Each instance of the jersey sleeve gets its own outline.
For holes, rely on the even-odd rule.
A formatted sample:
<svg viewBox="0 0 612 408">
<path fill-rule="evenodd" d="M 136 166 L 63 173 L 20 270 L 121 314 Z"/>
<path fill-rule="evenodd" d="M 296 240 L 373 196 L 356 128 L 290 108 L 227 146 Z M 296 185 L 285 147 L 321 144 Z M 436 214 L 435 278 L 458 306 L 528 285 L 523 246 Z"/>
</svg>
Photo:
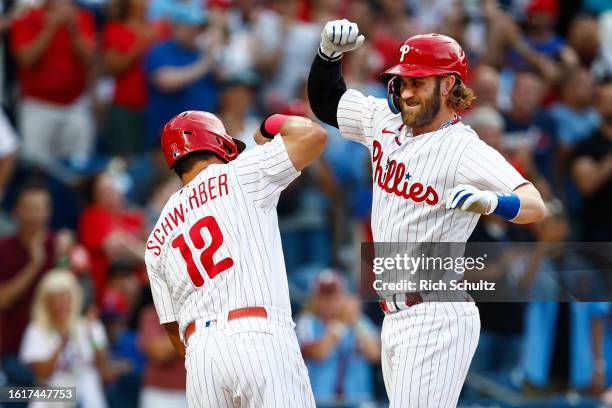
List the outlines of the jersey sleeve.
<svg viewBox="0 0 612 408">
<path fill-rule="evenodd" d="M 337 116 L 338 125 L 342 136 L 346 139 L 355 141 L 370 147 L 373 139 L 375 122 L 376 117 L 382 113 L 387 106 L 386 101 L 370 96 L 367 97 L 358 91 L 349 88 L 342 96 L 338 105 Z M 390 110 L 387 115 L 392 116 Z"/>
<path fill-rule="evenodd" d="M 276 136 L 272 141 L 255 147 L 241 154 L 236 160 L 230 163 L 235 169 L 238 181 L 246 195 L 252 199 L 255 203 L 263 207 L 270 207 L 276 205 L 281 192 L 294 180 L 299 176 L 300 172 L 296 169 L 291 161 L 282 137 Z"/>
<path fill-rule="evenodd" d="M 145 257 L 150 286 L 155 307 L 159 320 L 161 324 L 177 321 L 178 317 L 173 304 L 171 295 L 167 284 L 164 278 L 155 267 L 148 258 L 148 253 Z"/>
<path fill-rule="evenodd" d="M 509 162 L 497 151 L 479 139 L 475 139 L 467 148 L 464 152 L 461 158 L 457 173 L 457 184 L 468 184 L 483 190 L 507 193 L 528 182 Z"/>
</svg>

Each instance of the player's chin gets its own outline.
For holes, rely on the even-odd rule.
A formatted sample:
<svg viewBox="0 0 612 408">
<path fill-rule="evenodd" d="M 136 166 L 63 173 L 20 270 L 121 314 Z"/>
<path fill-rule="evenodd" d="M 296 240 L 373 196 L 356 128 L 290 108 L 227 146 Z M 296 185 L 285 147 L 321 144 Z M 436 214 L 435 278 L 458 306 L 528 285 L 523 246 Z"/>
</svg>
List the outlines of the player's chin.
<svg viewBox="0 0 612 408">
<path fill-rule="evenodd" d="M 403 108 L 401 111 L 401 115 L 403 123 L 407 126 L 410 127 L 415 127 L 420 121 L 420 110 L 406 109 Z"/>
</svg>

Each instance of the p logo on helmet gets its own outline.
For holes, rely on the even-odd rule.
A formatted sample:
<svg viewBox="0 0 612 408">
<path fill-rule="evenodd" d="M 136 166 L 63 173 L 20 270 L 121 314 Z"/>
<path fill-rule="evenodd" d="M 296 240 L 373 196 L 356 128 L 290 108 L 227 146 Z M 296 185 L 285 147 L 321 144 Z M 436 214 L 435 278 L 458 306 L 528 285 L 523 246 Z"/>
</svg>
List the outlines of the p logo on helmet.
<svg viewBox="0 0 612 408">
<path fill-rule="evenodd" d="M 406 44 L 403 44 L 400 48 L 399 50 L 400 54 L 399 61 L 402 62 L 404 61 L 405 56 L 410 50 L 410 46 Z"/>
</svg>

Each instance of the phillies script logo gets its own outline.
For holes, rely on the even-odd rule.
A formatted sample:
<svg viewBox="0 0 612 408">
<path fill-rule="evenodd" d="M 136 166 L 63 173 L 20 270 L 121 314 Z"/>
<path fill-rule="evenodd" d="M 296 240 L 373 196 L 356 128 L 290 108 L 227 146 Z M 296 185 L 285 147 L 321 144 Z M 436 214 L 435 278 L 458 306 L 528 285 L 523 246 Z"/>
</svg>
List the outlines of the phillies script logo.
<svg viewBox="0 0 612 408">
<path fill-rule="evenodd" d="M 384 167 L 381 164 L 383 154 L 382 145 L 377 141 L 373 141 L 373 161 L 375 165 L 374 181 L 379 187 L 385 191 L 415 202 L 421 202 L 425 201 L 428 204 L 433 205 L 438 204 L 439 198 L 438 194 L 433 187 L 429 186 L 426 187 L 422 184 L 418 182 L 410 182 L 411 175 L 406 170 L 404 163 L 398 163 L 394 160 L 389 160 Z"/>
</svg>

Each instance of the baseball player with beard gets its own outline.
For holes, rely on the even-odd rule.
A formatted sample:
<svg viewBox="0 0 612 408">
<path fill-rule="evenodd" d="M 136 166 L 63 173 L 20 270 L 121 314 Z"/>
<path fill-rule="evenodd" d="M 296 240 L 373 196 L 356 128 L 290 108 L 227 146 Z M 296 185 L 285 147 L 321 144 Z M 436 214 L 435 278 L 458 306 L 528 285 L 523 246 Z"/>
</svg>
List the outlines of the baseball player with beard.
<svg viewBox="0 0 612 408">
<path fill-rule="evenodd" d="M 186 111 L 172 118 L 162 130 L 162 149 L 168 165 L 185 185 L 168 200 L 147 242 L 145 259 L 155 306 L 159 318 L 177 351 L 186 358 L 187 382 L 187 399 L 190 407 L 291 407 L 310 408 L 315 406 L 307 371 L 298 344 L 291 313 L 288 285 L 281 244 L 276 208 L 280 193 L 299 175 L 300 171 L 320 155 L 326 142 L 326 133 L 320 126 L 305 118 L 275 114 L 265 120 L 255 138 L 259 145 L 239 155 L 245 147 L 244 143 L 230 137 L 219 119 L 214 114 L 198 111 Z"/>
<path fill-rule="evenodd" d="M 467 73 L 467 60 L 461 46 L 454 39 L 438 34 L 417 35 L 406 40 L 397 50 L 397 64 L 383 73 L 388 83 L 388 100 L 366 96 L 355 90 L 347 89 L 341 74 L 342 53 L 358 48 L 365 40 L 354 23 L 343 19 L 326 23 L 318 53 L 312 65 L 308 82 L 309 99 L 313 111 L 319 119 L 340 129 L 344 138 L 363 144 L 370 150 L 373 170 L 372 232 L 375 242 L 404 242 L 413 243 L 466 242 L 481 215 L 495 214 L 513 223 L 532 223 L 544 218 L 544 205 L 538 191 L 513 168 L 499 153 L 479 139 L 472 129 L 461 122 L 458 112 L 468 108 L 475 98 L 472 91 L 463 83 Z M 478 310 L 467 293 L 456 302 L 428 302 L 429 293 L 430 292 L 379 293 L 380 303 L 385 315 L 382 331 L 382 361 L 384 380 L 391 407 L 455 407 L 479 338 L 480 322 Z"/>
</svg>

